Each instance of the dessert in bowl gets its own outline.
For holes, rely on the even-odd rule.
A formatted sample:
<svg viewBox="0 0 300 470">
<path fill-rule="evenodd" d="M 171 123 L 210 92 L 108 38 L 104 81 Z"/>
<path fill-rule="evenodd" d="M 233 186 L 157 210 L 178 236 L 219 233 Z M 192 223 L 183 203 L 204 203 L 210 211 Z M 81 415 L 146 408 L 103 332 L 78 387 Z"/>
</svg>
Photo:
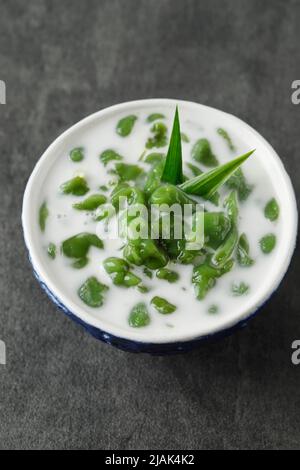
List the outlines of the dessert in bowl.
<svg viewBox="0 0 300 470">
<path fill-rule="evenodd" d="M 294 194 L 289 178 L 278 156 L 268 143 L 252 128 L 234 116 L 199 104 L 175 100 L 153 99 L 120 104 L 101 111 L 86 118 L 66 131 L 48 148 L 35 167 L 25 190 L 22 216 L 25 240 L 36 276 L 51 298 L 70 316 L 98 338 L 126 350 L 157 353 L 188 350 L 206 339 L 226 334 L 247 321 L 277 288 L 288 267 L 294 249 L 297 229 L 297 212 Z M 163 233 L 162 220 L 175 203 L 181 208 L 191 207 L 191 233 L 184 228 L 179 235 L 174 232 L 175 216 L 169 218 L 169 233 Z M 127 212 L 141 206 L 148 212 Z M 151 211 L 152 206 L 159 207 L 155 217 Z M 141 235 L 141 226 L 148 231 Z"/>
</svg>

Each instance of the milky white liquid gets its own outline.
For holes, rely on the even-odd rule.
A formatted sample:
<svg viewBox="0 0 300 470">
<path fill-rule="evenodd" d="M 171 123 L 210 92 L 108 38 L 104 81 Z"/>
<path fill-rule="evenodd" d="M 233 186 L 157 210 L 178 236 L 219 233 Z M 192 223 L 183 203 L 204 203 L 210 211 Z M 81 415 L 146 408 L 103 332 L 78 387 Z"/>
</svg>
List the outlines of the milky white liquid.
<svg viewBox="0 0 300 470">
<path fill-rule="evenodd" d="M 218 279 L 216 285 L 201 302 L 196 299 L 191 281 L 193 265 L 170 264 L 170 268 L 178 272 L 180 278 L 175 284 L 170 284 L 166 281 L 156 279 L 155 273 L 152 280 L 143 274 L 143 268 L 134 267 L 133 271 L 143 279 L 143 283 L 151 289 L 147 294 L 140 293 L 134 288 L 115 287 L 102 265 L 104 259 L 111 256 L 122 257 L 121 240 L 105 240 L 105 250 L 91 248 L 88 255 L 90 261 L 85 268 L 78 270 L 71 267 L 72 261 L 61 254 L 59 248 L 55 260 L 50 259 L 47 253 L 47 247 L 50 242 L 54 243 L 59 247 L 64 240 L 81 232 L 97 233 L 97 224 L 93 219 L 93 214 L 73 209 L 72 204 L 80 201 L 95 193 L 101 193 L 98 186 L 107 184 L 113 178 L 105 173 L 113 164 L 105 169 L 98 156 L 109 147 L 124 156 L 124 163 L 137 163 L 149 173 L 150 165 L 140 163 L 138 159 L 145 149 L 145 143 L 150 135 L 151 124 L 145 122 L 147 117 L 151 112 L 160 112 L 166 116 L 165 122 L 170 133 L 175 109 L 155 107 L 151 106 L 146 111 L 134 110 L 138 119 L 131 134 L 125 138 L 118 136 L 115 130 L 118 120 L 130 113 L 120 113 L 84 128 L 78 133 L 71 145 L 65 146 L 57 156 L 42 186 L 40 202 L 46 201 L 50 214 L 47 220 L 45 233 L 40 235 L 43 260 L 49 274 L 65 295 L 95 319 L 100 319 L 108 325 L 117 327 L 122 335 L 130 337 L 134 329 L 128 325 L 128 315 L 135 304 L 142 301 L 148 305 L 151 321 L 148 326 L 139 329 L 139 335 L 145 341 L 164 338 L 171 341 L 175 332 L 183 336 L 194 332 L 207 333 L 217 328 L 220 323 L 228 320 L 233 322 L 241 310 L 250 303 L 252 294 L 263 288 L 263 283 L 276 260 L 276 252 L 279 248 L 283 228 L 281 218 L 275 222 L 271 222 L 264 217 L 264 206 L 273 197 L 278 197 L 263 163 L 264 156 L 258 149 L 242 167 L 248 182 L 255 187 L 246 202 L 240 203 L 239 233 L 246 233 L 250 246 L 250 256 L 256 261 L 252 267 L 242 268 L 236 263 L 231 272 Z M 181 130 L 190 138 L 190 143 L 182 143 L 184 161 L 198 164 L 191 159 L 191 148 L 198 138 L 205 137 L 210 141 L 213 151 L 221 164 L 251 149 L 250 143 L 240 140 L 239 130 L 223 125 L 221 118 L 216 119 L 213 114 L 200 116 L 180 108 Z M 87 306 L 80 299 L 77 293 L 78 289 L 90 276 L 94 276 L 101 282 L 110 287 L 103 306 L 95 309 Z M 82 197 L 60 194 L 59 185 L 79 174 L 84 174 L 91 191 Z M 154 310 L 149 304 L 153 296 L 161 296 L 178 307 L 173 314 L 163 315 Z M 277 238 L 277 244 L 272 254 L 264 255 L 260 250 L 259 239 L 268 233 L 274 233 Z M 81 145 L 86 150 L 83 162 L 73 163 L 68 156 L 70 149 Z M 251 286 L 248 294 L 238 297 L 233 296 L 231 290 L 232 284 L 243 282 Z M 218 127 L 225 127 L 237 149 L 234 153 L 230 151 L 226 142 L 216 131 Z M 214 211 L 222 210 L 223 200 L 229 189 L 221 189 L 220 207 L 206 203 L 206 209 Z M 207 313 L 210 305 L 217 305 L 220 311 L 216 314 Z M 167 152 L 167 147 L 149 150 L 148 154 L 152 152 Z M 191 176 L 186 165 L 183 170 L 187 175 Z"/>
</svg>

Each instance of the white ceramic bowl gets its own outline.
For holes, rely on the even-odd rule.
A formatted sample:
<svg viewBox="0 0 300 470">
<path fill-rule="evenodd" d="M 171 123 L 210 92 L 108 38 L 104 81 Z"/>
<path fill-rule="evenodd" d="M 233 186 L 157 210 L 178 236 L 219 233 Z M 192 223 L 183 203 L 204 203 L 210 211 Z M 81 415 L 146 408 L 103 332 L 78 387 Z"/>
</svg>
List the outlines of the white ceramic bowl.
<svg viewBox="0 0 300 470">
<path fill-rule="evenodd" d="M 294 192 L 290 180 L 278 155 L 265 139 L 246 123 L 231 115 L 218 110 L 195 103 L 168 99 L 151 99 L 124 103 L 116 105 L 98 112 L 84 119 L 70 128 L 55 140 L 40 158 L 31 175 L 24 194 L 22 219 L 25 241 L 36 277 L 52 299 L 66 313 L 100 339 L 124 349 L 138 352 L 143 351 L 155 353 L 171 352 L 190 349 L 205 339 L 226 334 L 238 326 L 243 325 L 268 299 L 277 288 L 287 270 L 295 247 L 298 217 Z M 174 110 L 176 104 L 190 113 L 193 118 L 201 114 L 214 115 L 223 128 L 237 130 L 242 140 L 247 142 L 250 148 L 256 148 L 259 153 L 264 156 L 263 164 L 269 175 L 275 187 L 280 188 L 276 196 L 281 209 L 281 216 L 284 229 L 284 234 L 274 257 L 273 269 L 267 273 L 261 285 L 260 289 L 251 294 L 247 300 L 240 304 L 240 309 L 235 317 L 228 320 L 221 317 L 217 327 L 212 330 L 196 330 L 184 335 L 179 331 L 174 332 L 174 337 L 172 341 L 161 336 L 157 338 L 153 337 L 145 338 L 136 328 L 129 332 L 108 323 L 102 319 L 90 315 L 83 306 L 79 306 L 66 296 L 61 287 L 47 269 L 38 248 L 39 244 L 39 235 L 36 220 L 40 201 L 39 196 L 40 191 L 47 174 L 61 150 L 67 146 L 71 147 L 77 136 L 87 128 L 119 114 L 132 114 L 142 109 L 151 112 L 156 108 L 168 110 Z"/>
</svg>

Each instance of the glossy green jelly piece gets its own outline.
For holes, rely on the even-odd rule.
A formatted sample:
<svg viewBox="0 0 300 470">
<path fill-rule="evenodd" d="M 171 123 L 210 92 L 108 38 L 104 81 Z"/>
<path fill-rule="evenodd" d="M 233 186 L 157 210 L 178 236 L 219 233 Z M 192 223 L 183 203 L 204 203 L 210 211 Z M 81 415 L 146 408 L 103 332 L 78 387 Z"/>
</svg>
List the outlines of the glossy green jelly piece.
<svg viewBox="0 0 300 470">
<path fill-rule="evenodd" d="M 92 211 L 96 209 L 101 205 L 106 203 L 107 199 L 105 195 L 99 194 L 93 194 L 82 201 L 78 203 L 73 204 L 73 208 L 80 210 Z"/>
<path fill-rule="evenodd" d="M 265 217 L 271 221 L 274 221 L 278 219 L 280 211 L 279 206 L 275 198 L 272 198 L 266 205 L 264 211 L 264 213 Z"/>
<path fill-rule="evenodd" d="M 87 265 L 89 261 L 88 257 L 84 257 L 82 258 L 77 259 L 72 263 L 72 267 L 76 269 L 82 269 Z"/>
<path fill-rule="evenodd" d="M 84 151 L 83 147 L 77 147 L 71 150 L 69 155 L 71 160 L 74 162 L 79 162 L 83 160 L 84 158 Z"/>
<path fill-rule="evenodd" d="M 170 283 L 175 283 L 179 278 L 179 277 L 178 273 L 167 268 L 159 268 L 161 269 L 157 270 L 156 275 L 157 278 L 165 280 Z"/>
<path fill-rule="evenodd" d="M 153 136 L 148 139 L 146 143 L 146 148 L 150 149 L 153 148 L 158 148 L 166 146 L 168 142 L 167 135 L 167 128 L 164 123 L 160 122 L 155 122 L 151 129 Z"/>
<path fill-rule="evenodd" d="M 121 197 L 126 198 L 127 202 L 129 206 L 137 204 L 145 204 L 145 198 L 143 192 L 138 188 L 130 186 L 127 183 L 123 182 L 125 183 L 121 183 L 117 186 L 116 187 L 111 194 L 111 202 L 115 209 L 119 210 L 119 200 Z"/>
<path fill-rule="evenodd" d="M 145 304 L 141 302 L 141 303 L 136 304 L 132 309 L 129 316 L 128 321 L 128 322 L 131 327 L 138 328 L 147 326 L 150 322 L 150 317 L 147 308 Z"/>
<path fill-rule="evenodd" d="M 156 244 L 154 240 L 150 239 L 137 239 L 135 240 L 130 240 L 124 249 L 123 254 L 126 260 L 130 263 L 139 266 L 143 265 L 150 269 L 157 269 L 165 266 L 168 262 L 168 258 L 162 249 Z"/>
<path fill-rule="evenodd" d="M 223 243 L 231 228 L 231 223 L 229 218 L 222 212 L 204 212 L 204 227 L 205 241 L 205 245 L 211 248 L 216 249 Z"/>
<path fill-rule="evenodd" d="M 235 283 L 233 284 L 231 289 L 234 296 L 239 296 L 244 295 L 248 293 L 250 288 L 249 285 L 248 285 L 243 282 L 238 283 L 240 284 Z"/>
<path fill-rule="evenodd" d="M 118 135 L 120 135 L 122 137 L 127 137 L 132 131 L 135 123 L 137 119 L 137 116 L 133 115 L 130 115 L 123 118 L 118 122 L 116 130 Z"/>
<path fill-rule="evenodd" d="M 148 293 L 150 289 L 146 286 L 142 284 L 140 284 L 137 287 L 137 289 L 140 293 L 145 294 L 143 293 Z"/>
<path fill-rule="evenodd" d="M 104 302 L 104 297 L 109 288 L 105 285 L 98 281 L 97 277 L 89 277 L 85 282 L 78 290 L 78 294 L 80 298 L 84 303 L 90 307 L 95 308 L 102 306 Z"/>
<path fill-rule="evenodd" d="M 153 152 L 146 156 L 144 160 L 146 164 L 147 163 L 151 165 L 154 165 L 163 161 L 165 157 L 165 156 L 163 153 Z"/>
<path fill-rule="evenodd" d="M 219 246 L 213 255 L 211 260 L 212 264 L 216 267 L 220 267 L 226 263 L 232 255 L 235 248 L 238 242 L 238 234 L 237 227 L 233 226 L 227 236 L 223 243 Z"/>
<path fill-rule="evenodd" d="M 237 198 L 237 194 L 236 190 L 233 190 L 226 199 L 224 203 L 224 206 L 227 211 L 227 214 L 232 224 L 237 224 L 238 222 L 239 210 Z"/>
<path fill-rule="evenodd" d="M 171 206 L 174 204 L 179 204 L 183 206 L 186 204 L 195 204 L 195 201 L 191 198 L 183 191 L 175 185 L 165 183 L 156 188 L 151 195 L 149 201 L 151 204 L 160 205 L 167 204 L 165 205 Z"/>
<path fill-rule="evenodd" d="M 50 242 L 48 246 L 47 251 L 48 254 L 51 259 L 55 259 L 56 257 L 56 245 L 54 243 Z"/>
<path fill-rule="evenodd" d="M 238 199 L 241 201 L 245 201 L 248 198 L 252 191 L 253 187 L 247 181 L 241 168 L 238 168 L 234 173 L 227 181 L 225 184 L 230 189 L 236 190 L 238 195 Z"/>
<path fill-rule="evenodd" d="M 226 130 L 222 128 L 218 128 L 217 131 L 217 132 L 226 142 L 228 146 L 231 151 L 235 151 L 235 147 L 233 143 L 231 138 Z"/>
<path fill-rule="evenodd" d="M 209 257 L 205 262 L 199 265 L 194 267 L 192 279 L 192 282 L 194 286 L 196 297 L 199 300 L 203 300 L 209 291 L 211 289 L 215 286 L 217 279 L 227 273 L 232 269 L 234 263 L 232 259 L 228 260 L 222 267 L 218 268 L 212 266 L 211 267 Z"/>
<path fill-rule="evenodd" d="M 161 178 L 163 173 L 164 167 L 164 162 L 162 159 L 162 161 L 155 164 L 153 166 L 148 173 L 148 174 L 144 187 L 144 192 L 147 198 L 149 198 L 154 191 L 161 185 Z"/>
<path fill-rule="evenodd" d="M 272 252 L 276 245 L 276 237 L 275 235 L 270 233 L 261 238 L 259 243 L 262 251 L 264 254 L 268 254 Z"/>
<path fill-rule="evenodd" d="M 134 181 L 143 173 L 143 169 L 137 165 L 133 164 L 127 164 L 123 163 L 119 162 L 121 163 L 116 163 L 115 167 L 111 172 L 112 174 L 116 174 L 118 176 L 121 181 Z"/>
<path fill-rule="evenodd" d="M 46 221 L 49 215 L 49 211 L 46 202 L 45 202 L 40 206 L 39 213 L 39 225 L 42 232 L 44 232 L 46 227 Z"/>
<path fill-rule="evenodd" d="M 73 236 L 66 240 L 62 244 L 62 251 L 65 256 L 71 258 L 80 259 L 85 258 L 88 252 L 90 247 L 93 246 L 102 250 L 104 246 L 101 239 L 97 237 L 97 235 L 85 232 L 84 232 Z"/>
<path fill-rule="evenodd" d="M 164 239 L 160 241 L 165 250 L 170 258 L 181 264 L 191 264 L 198 256 L 202 254 L 202 250 L 190 250 L 186 249 L 186 241 L 182 239 L 176 239 L 170 240 Z"/>
<path fill-rule="evenodd" d="M 135 275 L 134 273 L 130 272 L 130 267 L 128 263 L 124 259 L 115 257 L 108 257 L 103 263 L 104 268 L 111 278 L 114 284 L 118 286 L 123 286 L 128 288 L 138 286 L 141 282 L 141 278 Z"/>
<path fill-rule="evenodd" d="M 123 159 L 123 157 L 114 150 L 112 149 L 107 149 L 101 153 L 100 157 L 99 157 L 101 161 L 104 165 L 105 167 L 109 162 L 114 161 L 119 161 Z"/>
<path fill-rule="evenodd" d="M 77 196 L 82 196 L 86 194 L 89 190 L 88 184 L 87 183 L 84 177 L 80 176 L 77 176 L 67 181 L 60 186 L 60 188 L 61 192 L 65 194 L 69 194 Z"/>
<path fill-rule="evenodd" d="M 192 158 L 205 166 L 210 167 L 214 167 L 218 165 L 219 163 L 217 158 L 213 153 L 211 147 L 211 146 L 208 140 L 204 138 L 197 140 L 192 149 Z"/>
<path fill-rule="evenodd" d="M 159 113 L 154 113 L 150 114 L 147 118 L 147 122 L 150 123 L 151 123 L 157 120 L 163 119 L 166 117 L 163 114 Z"/>
<path fill-rule="evenodd" d="M 243 233 L 240 237 L 238 242 L 237 249 L 237 256 L 238 264 L 243 267 L 249 267 L 253 265 L 254 264 L 254 260 L 249 256 L 249 250 L 250 252 L 249 244 L 247 236 Z"/>
<path fill-rule="evenodd" d="M 170 303 L 165 299 L 161 297 L 157 296 L 156 296 L 152 298 L 151 303 L 151 304 L 159 313 L 164 314 L 170 314 L 174 312 L 177 308 L 176 306 Z"/>
</svg>

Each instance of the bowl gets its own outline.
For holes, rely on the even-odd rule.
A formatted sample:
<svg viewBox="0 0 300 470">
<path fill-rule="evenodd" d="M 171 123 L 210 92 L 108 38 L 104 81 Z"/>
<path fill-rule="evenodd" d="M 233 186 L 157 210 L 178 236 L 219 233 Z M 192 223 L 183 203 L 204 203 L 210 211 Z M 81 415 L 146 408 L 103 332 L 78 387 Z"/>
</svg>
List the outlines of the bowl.
<svg viewBox="0 0 300 470">
<path fill-rule="evenodd" d="M 28 181 L 24 195 L 23 203 L 22 220 L 25 242 L 34 274 L 41 286 L 55 304 L 68 316 L 83 327 L 96 338 L 124 350 L 132 352 L 145 352 L 153 354 L 175 353 L 190 350 L 206 341 L 226 336 L 237 329 L 246 325 L 250 318 L 254 316 L 278 287 L 288 268 L 295 247 L 298 217 L 295 196 L 291 182 L 278 155 L 263 137 L 246 123 L 234 116 L 219 110 L 195 103 L 169 99 L 148 99 L 118 104 L 95 113 L 74 125 L 55 140 L 39 159 Z M 186 332 L 177 331 L 172 338 L 162 335 L 148 337 L 135 329 L 129 332 L 100 318 L 91 315 L 84 307 L 76 303 L 65 294 L 62 288 L 48 269 L 40 252 L 38 240 L 38 232 L 36 220 L 39 204 L 38 196 L 46 176 L 61 150 L 72 145 L 77 136 L 87 129 L 115 116 L 130 114 L 144 110 L 151 112 L 156 109 L 169 111 L 174 109 L 176 105 L 195 118 L 206 115 L 208 119 L 216 119 L 225 129 L 234 129 L 239 135 L 243 141 L 247 141 L 250 148 L 256 148 L 260 155 L 264 155 L 263 164 L 267 170 L 274 187 L 280 188 L 276 196 L 281 208 L 281 215 L 284 228 L 284 236 L 281 236 L 280 247 L 276 252 L 272 268 L 260 286 L 241 307 L 237 315 L 232 318 L 220 318 L 218 325 L 211 329 Z"/>
</svg>

